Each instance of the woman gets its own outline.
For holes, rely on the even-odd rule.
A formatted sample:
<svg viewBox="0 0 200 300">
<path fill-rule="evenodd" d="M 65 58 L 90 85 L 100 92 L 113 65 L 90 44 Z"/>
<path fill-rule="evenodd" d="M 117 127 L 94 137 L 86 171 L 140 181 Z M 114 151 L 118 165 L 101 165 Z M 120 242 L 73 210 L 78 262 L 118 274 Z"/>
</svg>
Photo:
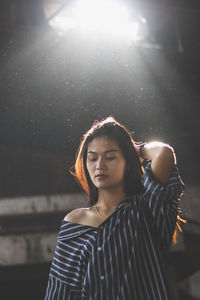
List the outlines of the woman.
<svg viewBox="0 0 200 300">
<path fill-rule="evenodd" d="M 128 130 L 113 118 L 109 116 L 106 120 L 95 122 L 91 129 L 85 134 L 79 148 L 75 165 L 75 176 L 89 197 L 89 207 L 76 209 L 69 213 L 63 220 L 58 238 L 58 242 L 53 260 L 45 300 L 73 300 L 77 299 L 100 300 L 169 300 L 173 299 L 167 280 L 165 268 L 165 256 L 173 235 L 177 218 L 177 202 L 183 190 L 183 184 L 178 173 L 174 151 L 169 145 L 159 142 L 154 142 L 138 145 L 134 142 Z M 148 161 L 143 174 L 141 164 L 143 159 Z"/>
</svg>

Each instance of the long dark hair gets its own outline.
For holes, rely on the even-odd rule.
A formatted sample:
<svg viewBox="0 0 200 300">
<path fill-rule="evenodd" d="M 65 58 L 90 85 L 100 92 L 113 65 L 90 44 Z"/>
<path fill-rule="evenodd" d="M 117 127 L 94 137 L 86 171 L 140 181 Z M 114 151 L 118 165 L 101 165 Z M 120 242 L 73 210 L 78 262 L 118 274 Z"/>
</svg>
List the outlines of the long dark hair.
<svg viewBox="0 0 200 300">
<path fill-rule="evenodd" d="M 98 189 L 94 185 L 91 180 L 86 166 L 87 155 L 87 151 L 88 145 L 94 138 L 102 136 L 106 136 L 116 142 L 120 148 L 123 154 L 126 161 L 126 168 L 124 181 L 125 183 L 125 192 L 127 196 L 133 196 L 134 194 L 142 192 L 143 188 L 141 183 L 142 171 L 142 167 L 137 153 L 134 147 L 135 143 L 130 133 L 126 127 L 117 122 L 113 117 L 109 117 L 104 120 L 100 121 L 95 121 L 91 128 L 89 129 L 83 137 L 77 152 L 75 166 L 75 172 L 70 171 L 76 178 L 79 183 L 88 195 L 89 205 L 90 206 L 94 205 L 98 200 Z"/>
</svg>

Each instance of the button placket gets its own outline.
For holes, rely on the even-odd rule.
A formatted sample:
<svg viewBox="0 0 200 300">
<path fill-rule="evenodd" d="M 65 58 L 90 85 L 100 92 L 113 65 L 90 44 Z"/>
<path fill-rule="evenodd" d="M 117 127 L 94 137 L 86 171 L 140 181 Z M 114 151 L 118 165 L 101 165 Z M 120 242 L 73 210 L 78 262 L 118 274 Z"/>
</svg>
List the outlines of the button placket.
<svg viewBox="0 0 200 300">
<path fill-rule="evenodd" d="M 103 261 L 102 260 L 102 256 L 103 254 L 102 252 L 103 236 L 103 227 L 100 227 L 98 233 L 97 248 L 97 254 L 99 262 Z M 99 267 L 99 272 L 100 280 L 103 281 L 105 277 L 103 273 L 105 271 L 101 268 L 103 268 L 103 266 L 100 262 Z"/>
</svg>

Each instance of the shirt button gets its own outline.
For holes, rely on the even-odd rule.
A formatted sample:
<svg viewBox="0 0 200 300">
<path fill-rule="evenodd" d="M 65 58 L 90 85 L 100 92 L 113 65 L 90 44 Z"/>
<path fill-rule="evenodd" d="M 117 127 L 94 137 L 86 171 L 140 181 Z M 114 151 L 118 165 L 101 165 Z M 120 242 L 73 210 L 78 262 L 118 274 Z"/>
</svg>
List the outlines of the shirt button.
<svg viewBox="0 0 200 300">
<path fill-rule="evenodd" d="M 101 251 L 102 248 L 100 247 L 98 247 L 98 251 Z"/>
<path fill-rule="evenodd" d="M 103 275 L 99 277 L 101 278 L 99 279 L 104 280 L 104 276 Z"/>
</svg>

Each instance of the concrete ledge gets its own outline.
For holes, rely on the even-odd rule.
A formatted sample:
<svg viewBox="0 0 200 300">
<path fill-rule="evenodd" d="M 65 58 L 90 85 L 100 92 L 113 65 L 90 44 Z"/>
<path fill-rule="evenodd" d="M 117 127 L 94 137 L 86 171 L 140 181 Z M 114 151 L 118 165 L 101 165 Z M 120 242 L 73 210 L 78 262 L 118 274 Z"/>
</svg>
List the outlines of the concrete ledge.
<svg viewBox="0 0 200 300">
<path fill-rule="evenodd" d="M 16 235 L 0 236 L 0 265 L 3 266 L 16 265 L 20 265 L 38 263 L 51 262 L 55 249 L 57 241 L 57 232 L 52 233 L 44 233 Z"/>
<path fill-rule="evenodd" d="M 71 210 L 80 207 L 87 207 L 87 199 L 85 195 L 80 193 L 74 193 L 72 194 L 56 195 L 44 196 L 26 197 L 14 198 L 0 199 L 0 216 L 19 215 L 30 214 L 45 213 L 58 212 L 62 211 Z"/>
</svg>

